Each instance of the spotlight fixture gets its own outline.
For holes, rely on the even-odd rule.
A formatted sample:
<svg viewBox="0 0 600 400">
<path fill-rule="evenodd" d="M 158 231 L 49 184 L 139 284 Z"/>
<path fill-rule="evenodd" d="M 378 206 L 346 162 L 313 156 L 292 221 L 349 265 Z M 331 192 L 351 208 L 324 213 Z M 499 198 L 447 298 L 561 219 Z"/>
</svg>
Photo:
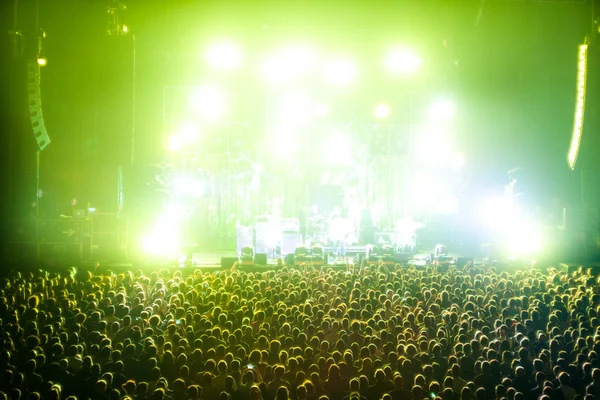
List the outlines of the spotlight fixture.
<svg viewBox="0 0 600 400">
<path fill-rule="evenodd" d="M 389 107 L 385 104 L 378 104 L 375 108 L 374 113 L 376 118 L 380 119 L 384 119 L 388 116 L 389 112 Z"/>
<path fill-rule="evenodd" d="M 388 69 L 394 73 L 401 74 L 407 74 L 416 72 L 421 64 L 421 60 L 418 55 L 408 50 L 404 49 L 394 49 L 388 54 L 387 61 L 387 65 Z"/>
<path fill-rule="evenodd" d="M 40 28 L 38 32 L 38 38 L 37 36 L 38 41 L 37 58 L 37 62 L 40 67 L 46 66 L 47 64 L 47 60 L 43 53 L 43 41 L 46 37 L 46 32 L 42 29 Z"/>
<path fill-rule="evenodd" d="M 126 4 L 118 0 L 111 0 L 107 9 L 108 19 L 108 27 L 107 31 L 109 35 L 120 36 L 127 34 L 129 31 L 129 27 L 123 23 L 123 14 L 127 8 Z"/>
</svg>

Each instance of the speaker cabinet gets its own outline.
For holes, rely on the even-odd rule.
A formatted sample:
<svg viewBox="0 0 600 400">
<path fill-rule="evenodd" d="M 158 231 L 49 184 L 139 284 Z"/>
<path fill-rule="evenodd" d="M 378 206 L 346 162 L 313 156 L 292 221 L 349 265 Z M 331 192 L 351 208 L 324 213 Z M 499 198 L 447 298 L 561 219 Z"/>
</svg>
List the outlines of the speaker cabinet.
<svg viewBox="0 0 600 400">
<path fill-rule="evenodd" d="M 47 133 L 42 113 L 40 89 L 40 67 L 35 59 L 28 62 L 28 102 L 30 119 L 34 137 L 40 151 L 44 150 L 50 143 L 50 139 Z"/>
<path fill-rule="evenodd" d="M 257 265 L 267 266 L 267 254 L 265 253 L 257 253 L 254 258 L 256 266 Z"/>
</svg>

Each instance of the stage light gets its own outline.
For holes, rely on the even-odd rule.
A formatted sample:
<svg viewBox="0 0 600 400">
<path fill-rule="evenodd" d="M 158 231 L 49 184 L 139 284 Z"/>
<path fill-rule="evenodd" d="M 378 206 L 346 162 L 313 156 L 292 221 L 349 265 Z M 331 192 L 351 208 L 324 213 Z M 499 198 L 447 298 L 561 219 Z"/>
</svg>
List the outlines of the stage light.
<svg viewBox="0 0 600 400">
<path fill-rule="evenodd" d="M 507 234 L 507 243 L 509 255 L 515 257 L 533 255 L 543 249 L 543 239 L 539 227 L 533 221 L 523 220 L 516 220 L 510 231 Z"/>
<path fill-rule="evenodd" d="M 511 225 L 514 218 L 514 212 L 512 202 L 507 197 L 499 197 L 485 200 L 479 208 L 479 215 L 483 223 L 489 228 L 493 230 L 504 230 Z"/>
<path fill-rule="evenodd" d="M 383 119 L 387 117 L 389 113 L 389 107 L 385 104 L 378 104 L 375 108 L 374 113 L 376 118 Z"/>
<path fill-rule="evenodd" d="M 298 78 L 314 69 L 316 57 L 315 52 L 310 48 L 302 46 L 293 46 L 267 58 L 262 67 L 262 74 L 265 79 L 272 83 L 280 83 Z"/>
<path fill-rule="evenodd" d="M 585 104 L 586 96 L 587 63 L 587 54 L 588 46 L 587 44 L 579 45 L 578 58 L 576 102 L 574 120 L 570 145 L 567 158 L 568 164 L 571 170 L 574 170 L 577 159 L 581 141 L 584 121 Z"/>
<path fill-rule="evenodd" d="M 451 143 L 447 133 L 436 131 L 425 131 L 420 133 L 415 142 L 416 149 L 415 150 L 415 154 L 419 159 L 424 160 L 427 164 L 450 160 L 449 152 L 451 149 Z"/>
<path fill-rule="evenodd" d="M 449 120 L 453 117 L 454 113 L 454 105 L 452 101 L 448 99 L 440 100 L 434 102 L 431 106 L 429 110 L 429 116 L 431 120 L 438 121 L 445 121 Z"/>
<path fill-rule="evenodd" d="M 280 121 L 284 121 L 291 124 L 306 122 L 311 118 L 311 107 L 309 98 L 305 93 L 292 92 L 284 95 L 279 104 L 279 115 L 275 118 Z"/>
<path fill-rule="evenodd" d="M 37 59 L 37 62 L 40 67 L 43 67 L 47 65 L 47 59 L 45 57 L 41 56 L 40 55 Z"/>
<path fill-rule="evenodd" d="M 282 132 L 276 136 L 273 141 L 276 153 L 281 156 L 286 156 L 292 154 L 294 151 L 294 136 Z"/>
<path fill-rule="evenodd" d="M 182 138 L 186 143 L 193 143 L 197 141 L 199 136 L 199 129 L 197 125 L 191 122 L 184 122 L 180 127 L 179 135 L 178 136 Z"/>
<path fill-rule="evenodd" d="M 239 48 L 236 44 L 229 42 L 222 42 L 214 44 L 207 49 L 205 56 L 205 58 L 209 65 L 216 69 L 227 70 L 231 70 L 237 68 L 241 64 L 242 58 L 242 54 Z"/>
<path fill-rule="evenodd" d="M 321 103 L 316 106 L 315 105 L 314 112 L 315 116 L 321 118 L 326 116 L 329 112 L 329 111 L 328 107 L 324 104 Z"/>
<path fill-rule="evenodd" d="M 178 243 L 176 239 L 172 236 L 168 234 L 164 234 L 158 231 L 144 237 L 142 244 L 143 251 L 149 254 L 156 255 L 164 255 L 162 256 L 172 255 L 177 252 L 178 247 Z"/>
<path fill-rule="evenodd" d="M 331 133 L 325 137 L 322 148 L 323 152 L 323 158 L 327 163 L 337 165 L 352 165 L 353 161 L 352 147 L 352 143 L 350 135 L 342 133 Z"/>
<path fill-rule="evenodd" d="M 199 177 L 195 177 L 187 175 L 178 175 L 173 178 L 173 189 L 176 194 L 180 195 L 184 195 L 191 196 L 195 198 L 200 198 L 204 196 L 205 192 L 205 186 Z M 170 213 L 173 214 L 181 214 L 183 211 L 171 210 Z"/>
<path fill-rule="evenodd" d="M 190 97 L 190 105 L 193 111 L 197 111 L 205 119 L 209 121 L 214 121 L 224 116 L 227 110 L 227 96 L 221 88 L 211 85 L 206 85 L 198 88 Z"/>
<path fill-rule="evenodd" d="M 454 163 L 457 168 L 461 168 L 464 166 L 465 162 L 464 154 L 463 153 L 459 153 L 455 156 Z"/>
<path fill-rule="evenodd" d="M 325 65 L 323 71 L 323 76 L 326 82 L 336 85 L 347 85 L 353 82 L 357 77 L 358 73 L 358 69 L 355 63 L 349 59 L 344 58 L 330 59 Z"/>
<path fill-rule="evenodd" d="M 441 215 L 448 215 L 457 214 L 459 209 L 458 204 L 458 200 L 455 196 L 445 195 L 438 199 L 436 207 L 436 212 Z"/>
<path fill-rule="evenodd" d="M 388 69 L 394 73 L 406 74 L 415 72 L 421 64 L 421 59 L 414 53 L 410 51 L 402 49 L 395 49 L 390 51 L 387 58 L 387 65 Z"/>
<path fill-rule="evenodd" d="M 124 33 L 128 33 L 128 27 L 127 25 L 123 25 L 122 28 L 122 32 Z"/>
<path fill-rule="evenodd" d="M 174 256 L 180 254 L 180 239 L 181 221 L 184 215 L 183 209 L 175 204 L 169 204 L 161 217 L 155 224 L 153 228 L 142 240 L 142 249 L 148 254 L 167 256 Z"/>
<path fill-rule="evenodd" d="M 176 152 L 180 151 L 183 147 L 183 142 L 181 138 L 178 136 L 174 135 L 169 138 L 168 146 L 170 151 Z"/>
<path fill-rule="evenodd" d="M 275 124 L 268 128 L 268 132 L 267 139 L 265 145 L 270 146 L 277 156 L 288 156 L 298 151 L 298 140 L 297 133 L 293 127 L 283 124 Z"/>
</svg>

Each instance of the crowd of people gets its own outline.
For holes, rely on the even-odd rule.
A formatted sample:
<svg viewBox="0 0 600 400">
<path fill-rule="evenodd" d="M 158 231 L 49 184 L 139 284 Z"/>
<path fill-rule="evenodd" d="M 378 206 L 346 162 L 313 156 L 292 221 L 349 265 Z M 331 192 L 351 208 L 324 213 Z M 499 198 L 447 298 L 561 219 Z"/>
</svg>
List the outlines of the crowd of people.
<svg viewBox="0 0 600 400">
<path fill-rule="evenodd" d="M 469 400 L 591 400 L 600 396 L 600 342 L 598 338 L 600 297 L 596 278 L 581 270 L 571 274 L 527 268 L 505 273 L 481 266 L 429 266 L 422 268 L 373 265 L 357 270 L 322 268 L 279 268 L 265 272 L 174 270 L 98 274 L 85 271 L 60 274 L 16 272 L 0 281 L 1 354 L 0 400 L 80 399 L 103 400 L 234 400 L 238 399 L 269 400 L 380 400 L 412 399 Z"/>
</svg>

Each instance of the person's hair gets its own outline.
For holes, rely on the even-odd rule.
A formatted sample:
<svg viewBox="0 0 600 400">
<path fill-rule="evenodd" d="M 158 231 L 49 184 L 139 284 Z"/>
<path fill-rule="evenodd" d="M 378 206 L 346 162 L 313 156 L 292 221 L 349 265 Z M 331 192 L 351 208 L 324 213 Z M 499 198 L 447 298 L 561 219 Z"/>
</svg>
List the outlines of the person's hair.
<svg viewBox="0 0 600 400">
<path fill-rule="evenodd" d="M 288 400 L 289 398 L 289 393 L 287 387 L 283 386 L 281 386 L 277 389 L 276 394 L 276 400 Z"/>
</svg>

